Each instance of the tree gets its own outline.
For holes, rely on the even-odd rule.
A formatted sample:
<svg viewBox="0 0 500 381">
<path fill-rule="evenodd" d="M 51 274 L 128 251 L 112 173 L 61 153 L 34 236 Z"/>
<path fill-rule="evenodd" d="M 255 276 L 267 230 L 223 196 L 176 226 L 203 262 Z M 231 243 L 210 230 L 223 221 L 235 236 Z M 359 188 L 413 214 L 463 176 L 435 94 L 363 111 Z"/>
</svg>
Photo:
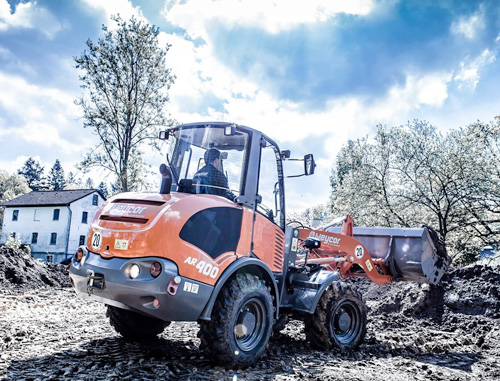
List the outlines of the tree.
<svg viewBox="0 0 500 381">
<path fill-rule="evenodd" d="M 56 159 L 55 163 L 52 167 L 49 174 L 48 179 L 48 183 L 49 189 L 57 191 L 62 190 L 65 188 L 66 184 L 65 176 L 64 175 L 64 171 L 58 159 Z"/>
<path fill-rule="evenodd" d="M 17 175 L 9 175 L 6 171 L 0 170 L 0 203 L 8 201 L 16 197 L 20 196 L 29 192 L 30 190 L 26 181 L 25 178 Z M 3 220 L 4 208 L 0 206 L 0 232 L 3 225 Z"/>
<path fill-rule="evenodd" d="M 101 181 L 98 187 L 98 191 L 102 194 L 104 198 L 107 198 L 109 194 L 108 187 L 105 183 Z"/>
<path fill-rule="evenodd" d="M 316 227 L 328 223 L 327 207 L 323 204 L 319 204 L 311 208 L 307 208 L 301 211 L 292 211 L 288 213 L 286 217 L 287 223 L 293 226 L 312 227 Z"/>
<path fill-rule="evenodd" d="M 87 178 L 87 180 L 85 182 L 85 188 L 88 189 L 94 189 L 94 184 L 92 179 L 91 178 Z"/>
<path fill-rule="evenodd" d="M 46 180 L 43 175 L 44 169 L 39 162 L 30 157 L 27 160 L 22 168 L 18 170 L 18 174 L 23 176 L 26 180 L 28 185 L 31 190 L 36 191 L 46 189 Z"/>
<path fill-rule="evenodd" d="M 69 172 L 66 180 L 66 184 L 65 189 L 77 189 L 82 188 L 82 182 L 81 178 L 77 177 L 73 172 Z"/>
<path fill-rule="evenodd" d="M 173 122 L 166 117 L 165 108 L 168 98 L 168 91 L 175 78 L 167 67 L 165 58 L 170 45 L 160 48 L 158 40 L 159 29 L 134 18 L 124 22 L 119 16 L 113 18 L 119 28 L 110 31 L 103 25 L 104 38 L 95 43 L 88 39 L 87 44 L 88 50 L 84 51 L 80 57 L 75 58 L 76 66 L 84 72 L 80 77 L 82 87 L 88 91 L 88 98 L 82 95 L 76 102 L 83 110 L 84 127 L 91 127 L 99 138 L 99 145 L 87 153 L 81 164 L 82 168 L 101 167 L 116 175 L 119 182 L 119 191 L 128 191 L 134 189 L 135 181 L 141 178 L 140 174 L 146 166 L 141 156 L 141 148 L 146 142 L 156 147 L 159 127 L 170 126 Z"/>
<path fill-rule="evenodd" d="M 480 246 L 497 242 L 500 237 L 500 125 L 498 117 L 495 123 L 489 124 L 477 123 L 461 129 L 451 131 L 445 136 L 439 134 L 435 128 L 426 122 L 416 121 L 406 126 L 387 128 L 380 125 L 374 139 L 366 138 L 349 142 L 338 155 L 336 169 L 331 175 L 332 190 L 331 209 L 334 214 L 350 212 L 355 218 L 357 225 L 414 227 L 426 224 L 434 226 L 456 258 L 456 262 L 472 259 L 477 253 Z"/>
</svg>

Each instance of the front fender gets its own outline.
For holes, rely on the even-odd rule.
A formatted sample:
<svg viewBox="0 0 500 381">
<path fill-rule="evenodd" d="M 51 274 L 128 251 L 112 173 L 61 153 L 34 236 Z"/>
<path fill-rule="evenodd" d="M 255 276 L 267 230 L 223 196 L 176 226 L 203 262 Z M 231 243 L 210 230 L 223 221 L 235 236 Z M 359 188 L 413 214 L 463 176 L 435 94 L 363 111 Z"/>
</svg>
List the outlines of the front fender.
<svg viewBox="0 0 500 381">
<path fill-rule="evenodd" d="M 293 287 L 293 294 L 289 296 L 288 301 L 293 310 L 313 314 L 319 301 L 319 300 L 328 286 L 329 286 L 340 278 L 339 272 L 321 270 L 311 275 L 311 277 L 304 283 L 309 284 L 309 287 L 302 287 L 298 285 Z"/>
</svg>

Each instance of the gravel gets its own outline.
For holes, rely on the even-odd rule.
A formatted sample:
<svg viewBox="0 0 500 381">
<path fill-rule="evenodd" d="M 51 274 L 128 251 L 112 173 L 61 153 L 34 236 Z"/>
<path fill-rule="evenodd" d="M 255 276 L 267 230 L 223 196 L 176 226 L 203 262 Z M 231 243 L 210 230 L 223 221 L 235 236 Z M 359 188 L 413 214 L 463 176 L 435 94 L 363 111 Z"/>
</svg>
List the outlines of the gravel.
<svg viewBox="0 0 500 381">
<path fill-rule="evenodd" d="M 231 370 L 212 363 L 198 350 L 197 323 L 172 323 L 156 341 L 145 344 L 127 343 L 110 327 L 102 304 L 77 298 L 69 283 L 63 266 L 45 266 L 20 252 L 0 250 L 0 380 L 134 380 L 138 379 L 207 380 L 454 380 L 500 380 L 500 268 L 483 266 L 455 269 L 448 272 L 439 286 L 422 285 L 411 282 L 377 286 L 364 279 L 349 280 L 362 291 L 369 309 L 368 333 L 363 344 L 354 352 L 325 352 L 313 350 L 305 340 L 302 321 L 291 320 L 279 338 L 272 340 L 266 353 L 257 364 L 244 370 Z"/>
</svg>

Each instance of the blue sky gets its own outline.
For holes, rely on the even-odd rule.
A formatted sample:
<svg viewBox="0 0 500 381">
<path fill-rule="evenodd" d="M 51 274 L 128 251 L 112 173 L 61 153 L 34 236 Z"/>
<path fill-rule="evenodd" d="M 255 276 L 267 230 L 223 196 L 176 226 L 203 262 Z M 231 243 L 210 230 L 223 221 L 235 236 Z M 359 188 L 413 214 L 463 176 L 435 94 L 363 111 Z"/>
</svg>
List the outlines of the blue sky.
<svg viewBox="0 0 500 381">
<path fill-rule="evenodd" d="M 169 0 L 165 1 L 111 0 L 44 0 L 32 1 L 0 0 L 0 168 L 12 173 L 22 166 L 27 157 L 35 156 L 48 170 L 58 158 L 67 174 L 96 141 L 91 131 L 83 128 L 80 110 L 72 102 L 82 93 L 73 60 L 84 50 L 88 37 L 95 41 L 102 36 L 101 24 L 111 25 L 110 16 L 119 13 L 124 19 L 134 15 L 160 27 L 160 42 L 172 44 L 166 60 L 177 79 L 170 92 L 170 114 L 179 121 L 223 120 L 240 123 L 263 131 L 298 157 L 312 151 L 317 161 L 317 174 L 312 177 L 287 180 L 288 207 L 298 209 L 326 202 L 329 194 L 328 178 L 337 152 L 347 140 L 373 134 L 377 124 L 400 125 L 414 119 L 424 119 L 444 131 L 479 121 L 489 122 L 500 113 L 498 90 L 500 86 L 500 4 L 496 1 L 309 0 L 305 1 L 281 0 Z M 156 168 L 162 158 L 148 153 L 150 162 Z M 96 183 L 105 175 L 94 173 Z"/>
</svg>

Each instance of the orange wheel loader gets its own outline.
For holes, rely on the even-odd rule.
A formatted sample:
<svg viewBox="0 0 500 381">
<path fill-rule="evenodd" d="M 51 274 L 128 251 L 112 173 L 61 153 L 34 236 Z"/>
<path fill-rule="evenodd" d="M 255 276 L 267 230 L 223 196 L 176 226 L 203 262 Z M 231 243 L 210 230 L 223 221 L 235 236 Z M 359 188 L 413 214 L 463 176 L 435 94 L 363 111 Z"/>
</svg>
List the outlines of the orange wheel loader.
<svg viewBox="0 0 500 381">
<path fill-rule="evenodd" d="M 110 323 L 124 338 L 143 341 L 155 337 L 172 321 L 198 321 L 200 346 L 207 358 L 232 367 L 244 367 L 254 363 L 265 350 L 272 333 L 282 330 L 289 318 L 304 320 L 306 337 L 313 347 L 328 350 L 333 348 L 352 349 L 359 345 L 365 335 L 367 310 L 360 294 L 343 280 L 353 276 L 366 277 L 379 284 L 402 280 L 438 283 L 449 263 L 449 258 L 428 229 L 395 229 L 353 228 L 349 215 L 342 218 L 342 230 L 327 226 L 313 230 L 285 225 L 285 196 L 283 162 L 290 159 L 290 151 L 281 151 L 274 141 L 255 129 L 229 123 L 209 122 L 182 125 L 160 132 L 159 138 L 170 142 L 166 162 L 159 167 L 162 178 L 159 193 L 123 193 L 110 198 L 100 209 L 93 220 L 86 245 L 79 247 L 71 261 L 70 277 L 78 296 L 105 303 Z M 313 175 L 315 166 L 313 154 L 303 156 L 303 175 Z"/>
</svg>

